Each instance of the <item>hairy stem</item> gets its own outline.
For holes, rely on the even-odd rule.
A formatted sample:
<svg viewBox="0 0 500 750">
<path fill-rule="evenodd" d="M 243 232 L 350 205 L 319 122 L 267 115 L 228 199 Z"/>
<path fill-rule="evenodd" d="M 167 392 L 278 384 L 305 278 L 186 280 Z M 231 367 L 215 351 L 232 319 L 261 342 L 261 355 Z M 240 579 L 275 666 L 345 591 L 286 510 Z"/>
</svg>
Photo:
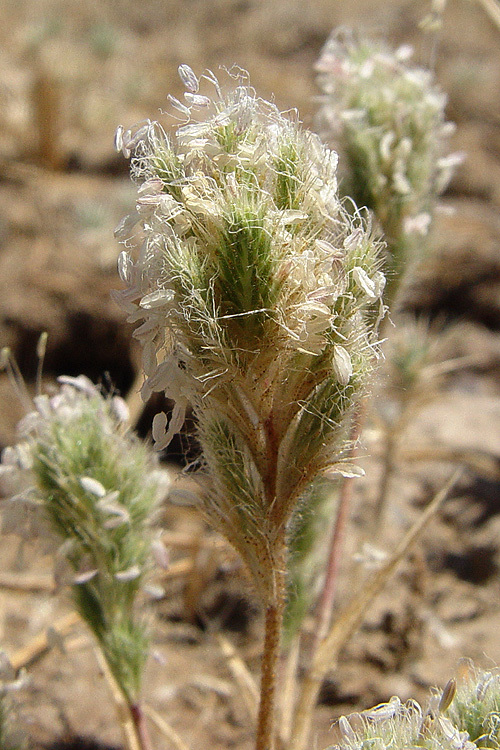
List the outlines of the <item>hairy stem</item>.
<svg viewBox="0 0 500 750">
<path fill-rule="evenodd" d="M 286 593 L 286 577 L 285 573 L 286 547 L 283 532 L 275 574 L 275 583 L 273 600 L 266 606 L 265 625 L 265 635 L 261 671 L 260 701 L 257 724 L 256 750 L 273 750 L 274 745 L 276 702 L 277 669 L 279 661 L 282 627 Z"/>
</svg>

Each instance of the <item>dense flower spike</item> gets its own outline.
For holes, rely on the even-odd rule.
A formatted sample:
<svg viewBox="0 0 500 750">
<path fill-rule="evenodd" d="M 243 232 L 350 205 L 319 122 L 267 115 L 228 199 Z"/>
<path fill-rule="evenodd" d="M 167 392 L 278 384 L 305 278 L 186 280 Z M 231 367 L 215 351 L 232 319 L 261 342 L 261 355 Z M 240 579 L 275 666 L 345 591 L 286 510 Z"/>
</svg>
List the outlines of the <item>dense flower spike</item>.
<svg viewBox="0 0 500 750">
<path fill-rule="evenodd" d="M 345 158 L 346 178 L 345 188 L 359 205 L 365 205 L 372 209 L 385 232 L 391 254 L 388 264 L 393 276 L 398 277 L 405 268 L 421 254 L 432 221 L 437 199 L 448 183 L 455 168 L 463 159 L 463 154 L 447 152 L 447 142 L 454 125 L 444 120 L 446 97 L 435 84 L 431 72 L 410 64 L 411 47 L 403 46 L 392 52 L 384 44 L 360 39 L 349 30 L 340 30 L 333 33 L 325 45 L 316 66 L 319 85 L 323 93 L 318 118 L 318 126 L 326 142 L 334 144 Z"/>
<path fill-rule="evenodd" d="M 119 131 L 117 142 L 126 155 L 132 154 L 132 174 L 138 185 L 136 212 L 121 223 L 117 236 L 136 246 L 135 255 L 124 249 L 118 265 L 127 288 L 116 296 L 138 327 L 135 334 L 143 345 L 144 397 L 161 390 L 176 403 L 170 422 L 159 414 L 152 432 L 161 449 L 181 427 L 188 403 L 194 407 L 209 480 L 205 507 L 212 521 L 231 541 L 248 564 L 264 602 L 273 597 L 274 541 L 282 533 L 301 494 L 314 477 L 339 461 L 344 443 L 343 425 L 372 365 L 375 322 L 380 313 L 384 278 L 378 269 L 378 249 L 369 225 L 357 212 L 352 220 L 340 204 L 336 181 L 337 157 L 312 133 L 302 130 L 296 119 L 283 116 L 273 104 L 257 98 L 241 70 L 229 71 L 233 88 L 226 96 L 211 72 L 198 79 L 187 66 L 180 66 L 180 76 L 186 86 L 185 103 L 170 101 L 186 120 L 169 137 L 158 122 L 147 122 L 128 132 Z M 199 93 L 201 83 L 213 87 L 214 98 Z"/>
<path fill-rule="evenodd" d="M 147 655 L 146 639 L 143 627 L 134 616 L 133 605 L 150 552 L 150 543 L 146 529 L 159 497 L 163 480 L 149 451 L 126 431 L 126 404 L 117 397 L 104 397 L 85 376 L 60 378 L 61 386 L 54 396 L 40 395 L 34 398 L 35 409 L 24 417 L 18 427 L 21 441 L 17 446 L 3 450 L 0 477 L 9 492 L 19 492 L 2 504 L 3 530 L 31 537 L 51 530 L 60 549 L 58 559 L 66 562 L 66 578 L 71 582 L 78 609 L 93 631 L 120 686 L 130 700 L 137 698 L 143 665 Z"/>
<path fill-rule="evenodd" d="M 419 747 L 428 750 L 477 750 L 476 745 L 470 741 L 467 733 L 459 730 L 451 721 L 439 712 L 424 712 L 418 703 L 412 700 L 402 704 L 398 697 L 392 697 L 388 703 L 381 704 L 367 711 L 339 719 L 338 726 L 341 738 L 337 745 L 331 746 L 328 750 L 400 750 Z"/>
</svg>

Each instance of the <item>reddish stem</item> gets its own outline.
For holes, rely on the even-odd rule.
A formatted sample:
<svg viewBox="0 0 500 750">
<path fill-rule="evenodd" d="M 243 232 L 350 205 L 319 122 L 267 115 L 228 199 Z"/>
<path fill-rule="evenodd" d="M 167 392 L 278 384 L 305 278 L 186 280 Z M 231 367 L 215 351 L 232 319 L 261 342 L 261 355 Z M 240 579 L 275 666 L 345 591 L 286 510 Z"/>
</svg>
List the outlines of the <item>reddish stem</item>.
<svg viewBox="0 0 500 750">
<path fill-rule="evenodd" d="M 337 586 L 338 574 L 346 528 L 350 513 L 352 501 L 354 477 L 345 477 L 342 481 L 335 520 L 331 536 L 323 586 L 317 608 L 317 624 L 313 649 L 313 654 L 326 635 L 330 626 L 331 616 Z M 355 459 L 358 453 L 358 443 L 366 415 L 366 400 L 364 399 L 358 406 L 353 418 L 350 435 L 351 446 L 349 458 Z"/>
<path fill-rule="evenodd" d="M 131 716 L 139 743 L 142 750 L 153 750 L 151 741 L 147 727 L 144 713 L 139 703 L 134 703 L 129 706 Z"/>
<path fill-rule="evenodd" d="M 273 750 L 274 746 L 275 725 L 277 672 L 280 654 L 281 637 L 285 604 L 286 575 L 285 571 L 286 549 L 283 541 L 282 549 L 276 558 L 275 587 L 273 601 L 267 605 L 265 619 L 265 633 L 261 671 L 260 701 L 257 724 L 256 750 Z"/>
</svg>

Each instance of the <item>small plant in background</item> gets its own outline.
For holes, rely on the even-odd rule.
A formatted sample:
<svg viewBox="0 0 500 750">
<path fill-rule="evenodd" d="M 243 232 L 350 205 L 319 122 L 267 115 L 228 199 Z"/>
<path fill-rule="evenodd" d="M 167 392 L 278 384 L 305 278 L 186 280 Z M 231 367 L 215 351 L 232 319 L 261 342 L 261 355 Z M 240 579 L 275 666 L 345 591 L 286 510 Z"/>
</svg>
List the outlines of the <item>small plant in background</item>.
<svg viewBox="0 0 500 750">
<path fill-rule="evenodd" d="M 194 407 L 203 454 L 204 509 L 212 524 L 227 537 L 245 562 L 267 614 L 257 738 L 257 750 L 269 750 L 273 745 L 276 668 L 285 600 L 288 528 L 313 480 L 320 474 L 342 470 L 348 420 L 365 388 L 375 357 L 376 333 L 384 278 L 379 269 L 378 247 L 369 224 L 357 210 L 350 218 L 339 199 L 336 181 L 337 157 L 294 120 L 284 117 L 274 105 L 257 98 L 241 71 L 232 72 L 232 90 L 225 96 L 211 72 L 202 78 L 215 89 L 214 99 L 199 92 L 200 82 L 187 65 L 178 69 L 186 88 L 185 103 L 169 98 L 185 120 L 169 138 L 159 123 L 147 123 L 131 131 L 117 132 L 117 144 L 132 161 L 132 174 L 138 185 L 137 211 L 120 225 L 117 236 L 129 243 L 134 236 L 139 247 L 134 260 L 126 250 L 120 255 L 120 274 L 127 287 L 119 296 L 143 346 L 144 397 L 161 390 L 176 403 L 170 422 L 158 414 L 152 430 L 159 449 L 165 447 L 183 423 L 187 403 Z"/>
<path fill-rule="evenodd" d="M 438 198 L 451 176 L 454 166 L 463 159 L 460 154 L 447 155 L 447 139 L 454 126 L 445 122 L 444 109 L 446 99 L 433 82 L 432 73 L 410 65 L 411 49 L 403 46 L 394 53 L 381 43 L 367 41 L 346 30 L 334 31 L 323 49 L 317 65 L 319 86 L 323 92 L 317 120 L 319 130 L 326 143 L 339 150 L 342 193 L 371 210 L 386 239 L 385 267 L 387 282 L 383 298 L 391 310 L 397 309 L 403 291 L 426 248 Z M 406 382 L 395 384 L 397 416 L 391 413 L 387 426 L 383 473 L 379 495 L 374 512 L 375 525 L 368 530 L 370 536 L 375 533 L 382 517 L 394 465 L 398 438 L 421 403 L 423 394 L 436 393 L 436 385 L 428 376 L 437 374 L 430 364 L 431 341 L 429 335 L 412 338 L 410 333 L 404 353 L 393 360 L 391 372 Z M 336 589 L 337 577 L 352 499 L 353 477 L 345 477 L 340 484 L 324 578 L 317 608 L 315 628 L 316 636 L 311 658 L 312 666 L 304 682 L 292 740 L 293 750 L 302 750 L 306 747 L 309 718 L 319 681 L 325 673 L 325 659 L 321 667 L 322 641 L 326 642 Z M 353 461 L 369 407 L 368 398 L 359 403 L 351 425 L 351 457 Z M 402 332 L 398 338 L 400 344 L 406 334 Z M 340 630 L 343 616 L 341 612 L 338 626 Z M 417 325 L 422 334 L 425 326 Z"/>
<path fill-rule="evenodd" d="M 316 65 L 319 86 L 322 92 L 321 104 L 318 114 L 318 126 L 325 141 L 338 149 L 341 154 L 345 181 L 343 188 L 359 205 L 370 207 L 382 227 L 387 244 L 387 285 L 385 300 L 392 307 L 402 285 L 425 251 L 439 196 L 447 185 L 455 168 L 464 159 L 461 153 L 448 154 L 448 139 L 455 126 L 445 120 L 446 97 L 433 80 L 432 72 L 411 63 L 412 49 L 404 45 L 394 52 L 381 43 L 362 39 L 349 30 L 337 30 L 330 36 Z"/>
<path fill-rule="evenodd" d="M 76 378 L 60 377 L 60 389 L 53 396 L 39 395 L 33 399 L 34 410 L 26 414 L 18 426 L 20 443 L 3 451 L 0 477 L 15 494 L 3 503 L 3 530 L 27 537 L 51 534 L 67 567 L 66 579 L 71 582 L 74 600 L 78 611 L 95 636 L 110 672 L 126 701 L 138 745 L 144 747 L 147 743 L 140 705 L 141 678 L 148 651 L 148 639 L 144 623 L 133 609 L 150 556 L 151 541 L 148 529 L 163 483 L 150 450 L 127 432 L 127 407 L 118 396 L 104 396 L 84 375 Z M 4 351 L 4 361 L 12 359 Z"/>
</svg>

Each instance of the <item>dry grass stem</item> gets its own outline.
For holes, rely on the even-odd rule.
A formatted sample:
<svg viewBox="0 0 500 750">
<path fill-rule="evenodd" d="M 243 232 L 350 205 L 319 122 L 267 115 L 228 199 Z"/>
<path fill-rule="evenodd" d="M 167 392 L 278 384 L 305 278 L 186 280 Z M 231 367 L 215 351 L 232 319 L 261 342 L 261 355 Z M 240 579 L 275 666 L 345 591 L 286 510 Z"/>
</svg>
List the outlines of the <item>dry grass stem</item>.
<svg viewBox="0 0 500 750">
<path fill-rule="evenodd" d="M 127 750 L 143 750 L 140 739 L 138 735 L 133 717 L 128 703 L 123 692 L 116 681 L 100 648 L 95 644 L 94 651 L 99 667 L 107 682 L 114 702 L 125 744 Z"/>
<path fill-rule="evenodd" d="M 314 708 L 322 681 L 326 673 L 335 663 L 341 649 L 359 625 L 368 607 L 384 587 L 397 566 L 430 519 L 435 514 L 462 473 L 462 469 L 458 469 L 439 491 L 401 541 L 385 564 L 371 577 L 366 581 L 341 614 L 315 653 L 310 667 L 306 674 L 300 693 L 289 750 L 306 750 Z"/>
<path fill-rule="evenodd" d="M 143 707 L 144 713 L 148 716 L 157 729 L 170 741 L 174 749 L 175 750 L 191 750 L 189 746 L 183 741 L 175 731 L 163 718 L 163 717 L 150 706 L 146 704 Z"/>
<path fill-rule="evenodd" d="M 261 668 L 260 701 L 257 719 L 256 750 L 275 750 L 275 726 L 277 678 L 286 595 L 286 548 L 285 533 L 284 528 L 281 532 L 282 539 L 276 549 L 281 549 L 281 554 L 277 554 L 277 564 L 274 573 L 274 597 L 266 607 L 265 618 L 265 630 Z"/>
<path fill-rule="evenodd" d="M 51 647 L 46 632 L 39 634 L 9 657 L 10 663 L 15 671 L 28 666 L 45 654 Z M 72 612 L 58 619 L 51 627 L 59 635 L 63 637 L 68 634 L 77 623 L 82 622 L 80 617 L 76 612 Z"/>
<path fill-rule="evenodd" d="M 383 454 L 382 467 L 382 472 L 379 484 L 377 496 L 373 508 L 373 523 L 369 530 L 369 534 L 377 537 L 385 517 L 385 515 L 391 482 L 397 463 L 397 458 L 399 441 L 401 434 L 400 424 L 399 423 L 388 429 L 385 438 L 385 449 Z"/>
<path fill-rule="evenodd" d="M 299 662 L 300 648 L 300 636 L 295 635 L 291 643 L 287 654 L 284 675 L 284 682 L 282 691 L 280 733 L 280 739 L 282 746 L 287 747 L 290 741 L 297 690 L 297 674 Z"/>
<path fill-rule="evenodd" d="M 48 575 L 39 576 L 31 574 L 13 573 L 5 571 L 0 571 L 0 588 L 21 592 L 53 592 L 55 587 L 53 577 Z"/>
<path fill-rule="evenodd" d="M 254 679 L 243 660 L 235 648 L 225 636 L 221 634 L 217 634 L 217 639 L 222 652 L 227 661 L 228 667 L 239 689 L 241 697 L 251 720 L 255 721 L 257 717 L 258 711 L 259 691 Z"/>
</svg>

